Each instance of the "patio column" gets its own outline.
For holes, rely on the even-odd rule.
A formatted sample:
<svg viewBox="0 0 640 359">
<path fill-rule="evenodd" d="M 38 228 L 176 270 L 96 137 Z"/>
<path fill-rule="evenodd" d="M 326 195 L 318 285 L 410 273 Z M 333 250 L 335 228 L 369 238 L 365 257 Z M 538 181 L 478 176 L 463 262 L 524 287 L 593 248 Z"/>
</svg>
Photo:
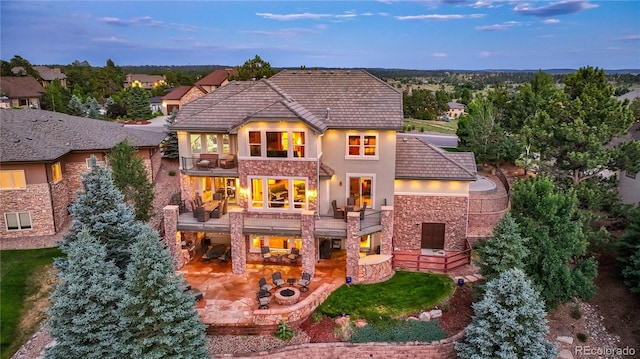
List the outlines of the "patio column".
<svg viewBox="0 0 640 359">
<path fill-rule="evenodd" d="M 163 208 L 163 218 L 165 231 L 164 242 L 174 260 L 174 269 L 181 268 L 184 264 L 184 259 L 182 255 L 181 239 L 177 235 L 177 227 L 179 212 L 179 207 L 175 205 L 168 205 Z"/>
<path fill-rule="evenodd" d="M 308 273 L 312 276 L 315 274 L 315 266 L 317 258 L 317 247 L 315 243 L 314 230 L 315 232 L 315 211 L 306 210 L 302 212 L 301 219 L 301 231 L 302 247 L 301 251 L 302 265 L 302 271 Z"/>
<path fill-rule="evenodd" d="M 233 274 L 244 274 L 246 270 L 247 251 L 245 237 L 243 234 L 243 218 L 244 216 L 243 209 L 239 208 L 234 208 L 229 211 L 229 224 L 231 240 L 232 270 Z"/>
<path fill-rule="evenodd" d="M 393 255 L 393 246 L 392 242 L 393 236 L 393 230 L 394 222 L 393 213 L 394 209 L 393 206 L 381 206 L 381 224 L 382 228 L 381 235 L 380 254 L 385 255 Z"/>
<path fill-rule="evenodd" d="M 347 212 L 347 218 L 346 239 L 345 244 L 347 256 L 346 261 L 346 277 L 350 277 L 353 283 L 358 282 L 358 267 L 360 244 L 360 238 L 359 234 L 360 228 L 360 216 L 359 212 Z"/>
</svg>

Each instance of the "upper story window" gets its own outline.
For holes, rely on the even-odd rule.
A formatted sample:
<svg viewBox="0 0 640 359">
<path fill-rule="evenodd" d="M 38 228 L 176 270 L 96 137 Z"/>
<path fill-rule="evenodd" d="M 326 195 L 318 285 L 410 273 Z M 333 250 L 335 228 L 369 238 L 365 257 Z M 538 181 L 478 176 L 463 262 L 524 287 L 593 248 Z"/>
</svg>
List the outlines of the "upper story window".
<svg viewBox="0 0 640 359">
<path fill-rule="evenodd" d="M 4 170 L 0 172 L 0 189 L 4 190 L 7 189 L 22 189 L 26 188 L 26 183 L 25 174 L 24 170 Z"/>
<path fill-rule="evenodd" d="M 301 158 L 305 157 L 305 149 L 306 141 L 305 132 L 301 131 L 249 131 L 249 150 L 250 156 L 255 157 L 282 158 Z"/>
<path fill-rule="evenodd" d="M 52 179 L 54 183 L 56 183 L 63 179 L 62 178 L 61 166 L 59 162 L 57 162 L 51 166 Z"/>
<path fill-rule="evenodd" d="M 347 135 L 347 157 L 372 158 L 378 158 L 378 135 L 370 135 L 358 134 L 356 135 Z"/>
<path fill-rule="evenodd" d="M 15 212 L 13 213 L 5 213 L 5 218 L 6 228 L 8 231 L 17 230 L 25 230 L 33 228 L 31 222 L 31 217 L 29 212 Z"/>
<path fill-rule="evenodd" d="M 221 154 L 222 153 L 231 153 L 231 140 L 229 134 L 213 134 L 191 133 L 189 137 L 190 146 L 192 154 L 207 153 Z"/>
</svg>

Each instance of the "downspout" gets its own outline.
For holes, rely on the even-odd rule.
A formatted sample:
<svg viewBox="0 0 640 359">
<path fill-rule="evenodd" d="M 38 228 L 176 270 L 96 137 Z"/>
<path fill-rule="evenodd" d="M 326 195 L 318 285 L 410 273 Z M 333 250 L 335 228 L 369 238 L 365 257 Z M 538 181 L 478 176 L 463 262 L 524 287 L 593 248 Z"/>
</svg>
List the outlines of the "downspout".
<svg viewBox="0 0 640 359">
<path fill-rule="evenodd" d="M 52 211 L 52 219 L 53 221 L 54 233 L 58 233 L 58 228 L 56 218 L 56 209 L 54 205 L 53 192 L 53 186 L 51 181 L 50 180 L 50 174 L 48 170 L 47 172 L 47 163 L 42 163 L 45 168 L 46 179 L 49 191 L 49 198 Z"/>
</svg>

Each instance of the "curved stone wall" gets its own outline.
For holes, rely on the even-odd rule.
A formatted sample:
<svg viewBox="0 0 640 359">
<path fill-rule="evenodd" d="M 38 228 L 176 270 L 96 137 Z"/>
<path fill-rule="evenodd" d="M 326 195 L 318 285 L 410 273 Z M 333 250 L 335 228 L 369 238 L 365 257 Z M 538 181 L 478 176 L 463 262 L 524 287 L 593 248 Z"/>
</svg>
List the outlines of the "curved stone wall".
<svg viewBox="0 0 640 359">
<path fill-rule="evenodd" d="M 358 264 L 358 284 L 366 284 L 377 283 L 385 281 L 392 277 L 394 273 L 392 262 L 393 256 L 381 254 L 379 255 L 371 255 L 359 259 Z"/>
</svg>

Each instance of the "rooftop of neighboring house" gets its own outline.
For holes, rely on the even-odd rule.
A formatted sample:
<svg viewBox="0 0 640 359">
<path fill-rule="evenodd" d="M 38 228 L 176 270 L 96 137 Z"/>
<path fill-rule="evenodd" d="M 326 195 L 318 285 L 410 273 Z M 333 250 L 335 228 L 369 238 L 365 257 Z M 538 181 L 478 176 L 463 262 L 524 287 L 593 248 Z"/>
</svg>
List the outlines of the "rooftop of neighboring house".
<svg viewBox="0 0 640 359">
<path fill-rule="evenodd" d="M 160 75 L 135 74 L 127 74 L 125 80 L 127 83 L 131 83 L 137 80 L 138 81 L 142 83 L 154 83 L 159 81 L 163 81 L 165 80 L 164 76 Z"/>
<path fill-rule="evenodd" d="M 179 130 L 201 130 L 234 132 L 245 123 L 254 120 L 284 119 L 301 120 L 319 134 L 330 128 L 341 129 L 401 129 L 403 124 L 402 93 L 381 80 L 362 70 L 283 70 L 270 78 L 253 81 L 234 81 L 184 106 L 179 113 L 173 128 Z"/>
<path fill-rule="evenodd" d="M 237 69 L 233 68 L 228 68 L 224 69 L 218 69 L 212 72 L 201 79 L 195 83 L 195 85 L 204 86 L 221 86 L 224 81 L 227 80 L 230 75 L 237 75 Z"/>
<path fill-rule="evenodd" d="M 180 86 L 175 88 L 163 96 L 162 95 L 162 100 L 179 100 L 193 87 L 191 86 Z M 206 93 L 206 91 L 202 90 L 200 90 L 204 93 Z"/>
<path fill-rule="evenodd" d="M 476 180 L 476 164 L 474 154 L 470 152 L 447 152 L 417 137 L 404 136 L 397 139 L 396 146 L 396 178 L 401 179 L 417 179 L 450 180 L 472 181 Z"/>
<path fill-rule="evenodd" d="M 41 110 L 11 109 L 0 109 L 0 162 L 34 162 L 54 160 L 72 151 L 108 151 L 124 139 L 129 139 L 132 145 L 136 147 L 157 147 L 165 136 L 164 133 L 150 131 L 127 127 L 117 123 Z"/>
<path fill-rule="evenodd" d="M 42 79 L 46 81 L 53 81 L 57 79 L 66 79 L 66 74 L 62 73 L 60 68 L 51 68 L 44 66 L 34 66 L 33 68 L 37 71 Z"/>
<path fill-rule="evenodd" d="M 463 110 L 467 107 L 465 105 L 457 102 L 448 102 L 449 109 L 458 109 Z"/>
<path fill-rule="evenodd" d="M 21 98 L 40 97 L 45 90 L 35 78 L 28 76 L 22 76 L 18 77 L 0 77 L 0 93 L 1 93 L 10 98 Z"/>
</svg>

